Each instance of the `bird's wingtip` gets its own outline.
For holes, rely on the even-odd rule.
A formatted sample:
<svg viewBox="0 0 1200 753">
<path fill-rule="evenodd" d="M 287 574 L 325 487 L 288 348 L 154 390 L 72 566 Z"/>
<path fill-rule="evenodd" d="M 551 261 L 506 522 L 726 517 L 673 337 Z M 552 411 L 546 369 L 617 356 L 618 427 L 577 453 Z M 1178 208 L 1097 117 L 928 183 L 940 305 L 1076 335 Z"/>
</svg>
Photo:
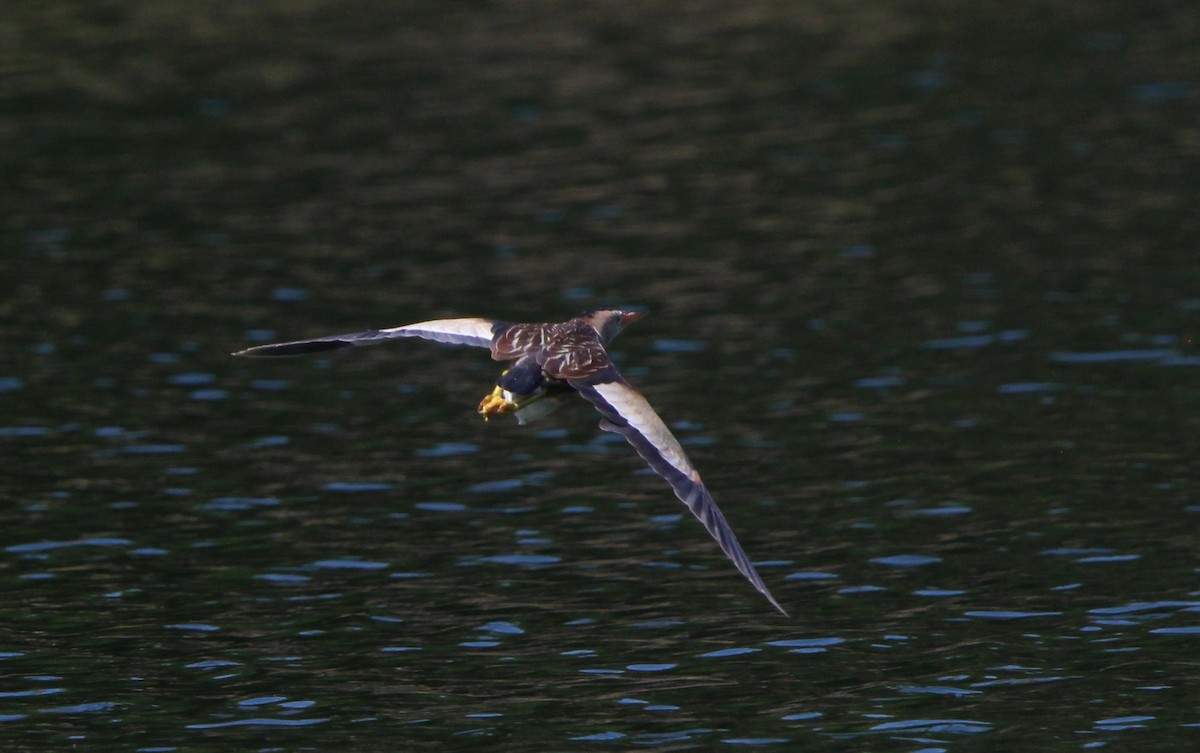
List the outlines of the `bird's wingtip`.
<svg viewBox="0 0 1200 753">
<path fill-rule="evenodd" d="M 765 586 L 759 591 L 775 609 L 785 617 L 791 618 L 789 612 L 783 608 L 770 592 L 766 590 Z"/>
</svg>

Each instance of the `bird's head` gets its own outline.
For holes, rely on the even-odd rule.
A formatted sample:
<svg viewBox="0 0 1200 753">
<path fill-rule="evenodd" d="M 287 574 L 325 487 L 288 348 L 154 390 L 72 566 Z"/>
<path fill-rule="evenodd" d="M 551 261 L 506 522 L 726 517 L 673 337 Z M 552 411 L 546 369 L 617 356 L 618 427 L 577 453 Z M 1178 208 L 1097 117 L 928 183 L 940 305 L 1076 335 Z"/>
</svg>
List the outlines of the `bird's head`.
<svg viewBox="0 0 1200 753">
<path fill-rule="evenodd" d="M 646 315 L 646 310 L 630 309 L 597 309 L 585 313 L 580 317 L 596 330 L 600 337 L 602 342 L 608 343 L 628 325 Z"/>
</svg>

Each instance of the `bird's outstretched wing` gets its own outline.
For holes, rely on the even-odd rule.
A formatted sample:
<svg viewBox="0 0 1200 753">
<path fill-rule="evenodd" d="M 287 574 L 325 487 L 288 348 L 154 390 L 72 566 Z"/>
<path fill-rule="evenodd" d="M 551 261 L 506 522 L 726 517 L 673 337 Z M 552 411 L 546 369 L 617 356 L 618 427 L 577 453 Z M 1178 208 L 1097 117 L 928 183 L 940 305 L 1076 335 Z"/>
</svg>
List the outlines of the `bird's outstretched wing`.
<svg viewBox="0 0 1200 753">
<path fill-rule="evenodd" d="M 350 347 L 375 344 L 397 338 L 418 337 L 444 343 L 459 344 L 491 348 L 495 335 L 507 328 L 508 324 L 481 318 L 460 318 L 433 320 L 386 329 L 371 330 L 323 337 L 314 339 L 258 346 L 233 353 L 238 356 L 263 357 L 289 356 L 309 354 Z"/>
<path fill-rule="evenodd" d="M 601 428 L 624 436 L 654 471 L 666 479 L 678 497 L 702 523 L 743 576 L 781 613 L 788 615 L 765 586 L 723 515 L 678 441 L 643 396 L 623 379 L 612 365 L 602 371 L 587 377 L 567 380 L 570 385 L 602 414 Z"/>
</svg>

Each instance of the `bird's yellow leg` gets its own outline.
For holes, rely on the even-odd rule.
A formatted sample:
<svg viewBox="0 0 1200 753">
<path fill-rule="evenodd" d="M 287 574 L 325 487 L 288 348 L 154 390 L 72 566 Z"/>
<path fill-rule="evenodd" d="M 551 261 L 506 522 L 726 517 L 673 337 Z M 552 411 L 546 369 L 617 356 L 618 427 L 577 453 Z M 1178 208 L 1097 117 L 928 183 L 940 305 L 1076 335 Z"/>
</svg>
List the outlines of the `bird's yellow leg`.
<svg viewBox="0 0 1200 753">
<path fill-rule="evenodd" d="M 528 396 L 516 396 L 497 385 L 492 392 L 484 397 L 478 407 L 478 411 L 486 421 L 493 415 L 515 412 L 544 396 L 544 391 L 540 390 Z"/>
<path fill-rule="evenodd" d="M 492 392 L 484 397 L 478 407 L 478 412 L 483 416 L 484 420 L 488 420 L 492 415 L 501 414 L 516 411 L 517 404 L 505 396 L 503 388 L 496 386 Z"/>
</svg>

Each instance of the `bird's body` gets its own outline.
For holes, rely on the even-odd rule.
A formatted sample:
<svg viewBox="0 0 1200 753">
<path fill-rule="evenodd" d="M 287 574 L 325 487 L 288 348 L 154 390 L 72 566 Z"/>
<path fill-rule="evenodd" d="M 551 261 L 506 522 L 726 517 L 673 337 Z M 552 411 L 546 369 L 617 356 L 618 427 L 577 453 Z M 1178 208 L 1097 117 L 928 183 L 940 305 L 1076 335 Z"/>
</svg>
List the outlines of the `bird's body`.
<svg viewBox="0 0 1200 753">
<path fill-rule="evenodd" d="M 601 308 L 560 323 L 510 323 L 479 318 L 445 319 L 300 341 L 253 347 L 234 354 L 244 356 L 285 356 L 306 354 L 381 342 L 395 338 L 418 337 L 453 344 L 464 344 L 489 348 L 494 360 L 515 362 L 501 374 L 493 391 L 484 397 L 478 409 L 484 418 L 513 411 L 519 417 L 547 396 L 575 390 L 602 414 L 601 428 L 622 435 L 654 471 L 666 479 L 678 497 L 703 524 L 735 566 L 776 609 L 787 615 L 766 587 L 678 441 L 640 393 L 626 382 L 609 359 L 605 346 L 626 326 L 642 316 L 643 312 Z"/>
</svg>

